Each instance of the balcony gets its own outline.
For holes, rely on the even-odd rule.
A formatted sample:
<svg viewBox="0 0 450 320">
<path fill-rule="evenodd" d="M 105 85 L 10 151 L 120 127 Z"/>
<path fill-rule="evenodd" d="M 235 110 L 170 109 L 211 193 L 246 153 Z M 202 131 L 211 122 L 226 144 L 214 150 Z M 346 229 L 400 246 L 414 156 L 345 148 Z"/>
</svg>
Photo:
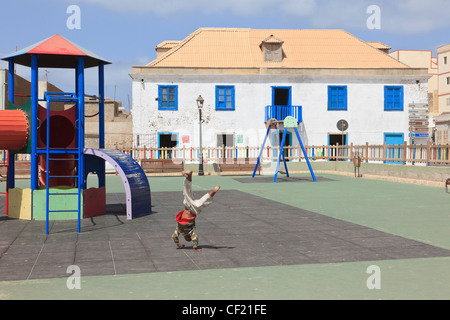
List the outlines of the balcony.
<svg viewBox="0 0 450 320">
<path fill-rule="evenodd" d="M 287 116 L 291 116 L 295 118 L 296 118 L 298 123 L 302 122 L 302 106 L 283 106 L 269 105 L 265 107 L 265 118 L 264 122 L 266 122 L 270 119 L 275 119 L 278 121 L 283 121 Z"/>
</svg>

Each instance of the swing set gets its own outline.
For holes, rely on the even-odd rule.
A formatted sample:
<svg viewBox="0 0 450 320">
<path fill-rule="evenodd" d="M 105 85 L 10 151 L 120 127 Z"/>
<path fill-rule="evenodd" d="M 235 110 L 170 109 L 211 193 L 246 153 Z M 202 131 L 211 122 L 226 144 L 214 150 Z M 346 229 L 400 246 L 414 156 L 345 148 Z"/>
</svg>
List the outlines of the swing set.
<svg viewBox="0 0 450 320">
<path fill-rule="evenodd" d="M 311 174 L 313 181 L 315 182 L 317 181 L 309 160 L 301 138 L 297 128 L 299 123 L 301 122 L 301 116 L 295 118 L 292 116 L 287 116 L 282 120 L 278 120 L 275 118 L 270 118 L 265 122 L 267 129 L 265 137 L 258 157 L 257 162 L 252 175 L 252 179 L 255 175 L 258 167 L 260 163 L 265 144 L 268 137 L 271 129 L 277 130 L 278 135 L 276 136 L 280 137 L 280 132 L 283 131 L 283 135 L 280 144 L 280 150 L 279 154 L 273 182 L 275 183 L 279 172 L 281 159 L 283 160 L 286 176 L 289 177 L 289 173 L 283 149 L 286 139 L 288 129 L 290 128 L 294 129 L 295 132 Z"/>
</svg>

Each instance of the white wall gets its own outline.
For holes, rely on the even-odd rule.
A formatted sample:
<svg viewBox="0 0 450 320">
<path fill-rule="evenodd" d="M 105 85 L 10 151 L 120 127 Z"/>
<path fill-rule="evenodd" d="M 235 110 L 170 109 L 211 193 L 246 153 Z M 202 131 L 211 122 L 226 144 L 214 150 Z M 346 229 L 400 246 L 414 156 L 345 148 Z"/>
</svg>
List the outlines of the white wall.
<svg viewBox="0 0 450 320">
<path fill-rule="evenodd" d="M 243 142 L 237 146 L 259 146 L 263 141 L 266 131 L 264 123 L 264 106 L 272 104 L 272 86 L 292 86 L 292 105 L 303 105 L 303 124 L 298 127 L 305 145 L 327 145 L 329 133 L 339 133 L 336 125 L 339 119 L 345 119 L 349 124 L 348 141 L 357 144 L 383 144 L 384 132 L 403 132 L 406 141 L 408 138 L 408 103 L 427 103 L 427 78 L 420 79 L 421 83 L 417 84 L 415 79 L 401 80 L 394 77 L 385 78 L 378 76 L 327 76 L 229 75 L 216 76 L 212 75 L 142 75 L 144 82 L 133 80 L 132 88 L 133 92 L 133 134 L 144 135 L 159 132 L 167 132 L 178 133 L 180 145 L 183 134 L 190 136 L 190 142 L 184 147 L 198 147 L 199 126 L 196 99 L 201 94 L 205 101 L 203 116 L 203 146 L 215 146 L 217 133 L 242 134 L 244 137 Z M 404 112 L 384 112 L 384 85 L 404 85 Z M 348 111 L 327 111 L 328 85 L 347 85 L 348 101 Z M 215 85 L 235 85 L 235 111 L 215 111 Z M 158 85 L 178 85 L 178 111 L 158 111 Z M 293 145 L 297 145 L 295 137 Z"/>
</svg>

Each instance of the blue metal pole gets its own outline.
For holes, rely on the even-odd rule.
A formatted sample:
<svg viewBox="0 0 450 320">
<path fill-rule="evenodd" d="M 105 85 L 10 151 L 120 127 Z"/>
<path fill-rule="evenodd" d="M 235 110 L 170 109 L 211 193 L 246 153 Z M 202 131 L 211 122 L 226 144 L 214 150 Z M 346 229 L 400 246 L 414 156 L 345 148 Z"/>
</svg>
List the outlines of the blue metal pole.
<svg viewBox="0 0 450 320">
<path fill-rule="evenodd" d="M 85 93 L 84 86 L 84 58 L 79 56 L 78 61 L 78 91 L 79 89 L 78 96 L 78 125 L 79 129 L 78 134 L 79 142 L 78 140 L 79 151 L 82 155 L 84 152 L 85 139 L 84 125 L 85 121 L 84 120 L 84 97 Z M 83 176 L 84 170 L 84 162 L 80 160 L 80 164 L 81 168 L 80 171 L 81 175 L 79 176 Z M 84 190 L 84 177 L 80 186 Z"/>
<path fill-rule="evenodd" d="M 81 210 L 82 207 L 81 202 L 81 193 L 85 190 L 84 179 L 84 94 L 85 96 L 84 87 L 84 57 L 78 57 L 77 75 L 78 91 L 78 174 L 78 215 L 78 232 L 80 232 Z"/>
<path fill-rule="evenodd" d="M 104 64 L 103 62 L 99 62 L 99 98 L 100 98 L 99 103 L 99 148 L 102 148 L 101 149 L 105 147 L 104 136 L 105 131 L 104 126 L 104 89 L 105 91 L 104 84 Z"/>
<path fill-rule="evenodd" d="M 317 181 L 314 173 L 307 155 L 306 151 L 304 147 L 298 131 L 297 128 L 294 128 L 299 142 L 301 146 L 303 152 L 305 156 L 306 161 L 308 165 L 310 172 L 314 182 L 316 182 Z"/>
<path fill-rule="evenodd" d="M 49 214 L 50 208 L 49 197 L 50 185 L 49 187 L 50 177 L 49 179 L 50 174 L 49 170 L 50 148 L 50 108 L 51 100 L 47 98 L 47 103 L 46 118 L 47 120 L 46 135 L 46 234 L 49 234 L 49 218 L 50 220 Z"/>
<path fill-rule="evenodd" d="M 275 183 L 277 179 L 277 176 L 281 159 L 283 151 L 283 148 L 286 136 L 287 130 L 285 127 L 284 131 L 282 141 L 280 145 L 280 149 L 279 154 L 277 165 L 275 173 L 274 180 L 273 182 Z"/>
<path fill-rule="evenodd" d="M 289 174 L 287 166 L 285 157 L 283 148 L 284 148 L 284 143 L 283 145 L 280 139 L 279 140 L 280 146 L 283 146 L 281 149 L 283 151 L 282 153 L 283 161 L 286 172 L 287 177 L 289 177 Z M 278 126 L 277 124 L 277 128 L 278 130 Z M 278 136 L 279 138 L 279 133 Z M 285 130 L 286 132 L 286 129 Z"/>
<path fill-rule="evenodd" d="M 37 130 L 38 108 L 38 58 L 36 54 L 33 54 L 31 58 L 31 97 L 32 101 L 31 138 L 31 183 L 30 181 L 31 190 L 33 191 L 37 189 L 38 181 L 38 177 L 37 154 Z"/>
<path fill-rule="evenodd" d="M 15 75 L 14 71 L 15 67 L 15 62 L 14 57 L 10 58 L 9 58 L 8 62 L 9 66 L 8 73 L 8 89 L 9 99 L 14 105 L 14 100 L 15 88 L 14 83 Z"/>
<path fill-rule="evenodd" d="M 105 99 L 104 94 L 105 94 L 104 75 L 104 63 L 100 61 L 99 63 L 98 70 L 99 76 L 98 74 L 99 86 L 99 149 L 105 149 L 105 139 L 104 135 L 105 135 L 104 112 L 104 103 Z M 105 171 L 105 162 L 103 161 L 98 174 L 98 184 L 99 188 L 104 187 L 106 182 Z"/>
<path fill-rule="evenodd" d="M 75 92 L 77 96 L 78 99 L 79 88 L 77 87 L 79 86 L 78 81 L 78 63 L 75 67 Z M 78 109 L 77 109 L 76 113 L 77 115 L 78 113 Z"/>
<path fill-rule="evenodd" d="M 15 68 L 15 62 L 14 57 L 13 57 L 8 60 L 9 65 L 8 76 L 8 91 L 9 99 L 14 105 L 15 99 L 15 88 L 14 84 L 15 74 L 14 70 Z M 8 159 L 8 188 L 12 188 L 11 189 L 15 188 L 15 155 L 14 153 L 10 153 Z M 7 109 L 7 106 L 5 106 L 5 109 Z"/>
<path fill-rule="evenodd" d="M 259 154 L 256 165 L 253 172 L 252 177 L 252 179 L 255 175 L 260 162 L 260 159 L 262 155 L 266 141 L 268 135 L 270 130 L 270 123 L 269 123 L 265 137 Z"/>
</svg>

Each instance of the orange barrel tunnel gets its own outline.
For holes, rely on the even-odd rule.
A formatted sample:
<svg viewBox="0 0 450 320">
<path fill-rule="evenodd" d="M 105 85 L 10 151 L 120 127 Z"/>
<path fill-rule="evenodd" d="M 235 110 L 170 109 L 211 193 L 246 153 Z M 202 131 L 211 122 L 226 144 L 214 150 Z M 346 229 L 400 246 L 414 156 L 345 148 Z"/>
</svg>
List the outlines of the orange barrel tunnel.
<svg viewBox="0 0 450 320">
<path fill-rule="evenodd" d="M 26 114 L 21 110 L 0 110 L 0 150 L 19 151 L 27 145 L 29 136 L 29 126 Z"/>
<path fill-rule="evenodd" d="M 76 108 L 72 107 L 66 110 L 54 111 L 50 110 L 50 121 L 48 121 L 46 109 L 39 105 L 38 112 L 38 116 L 41 123 L 38 129 L 38 148 L 46 148 L 47 140 L 47 127 L 50 122 L 49 133 L 50 131 L 50 148 L 55 149 L 71 149 L 76 147 L 76 130 L 75 125 L 76 113 Z M 76 186 L 76 178 L 72 178 L 77 170 L 77 165 L 76 156 L 72 154 L 51 154 L 49 159 L 54 159 L 49 162 L 49 176 L 49 187 L 60 186 Z M 39 173 L 38 177 L 40 186 L 46 185 L 46 176 L 47 172 L 46 155 L 39 155 L 38 160 Z"/>
</svg>

